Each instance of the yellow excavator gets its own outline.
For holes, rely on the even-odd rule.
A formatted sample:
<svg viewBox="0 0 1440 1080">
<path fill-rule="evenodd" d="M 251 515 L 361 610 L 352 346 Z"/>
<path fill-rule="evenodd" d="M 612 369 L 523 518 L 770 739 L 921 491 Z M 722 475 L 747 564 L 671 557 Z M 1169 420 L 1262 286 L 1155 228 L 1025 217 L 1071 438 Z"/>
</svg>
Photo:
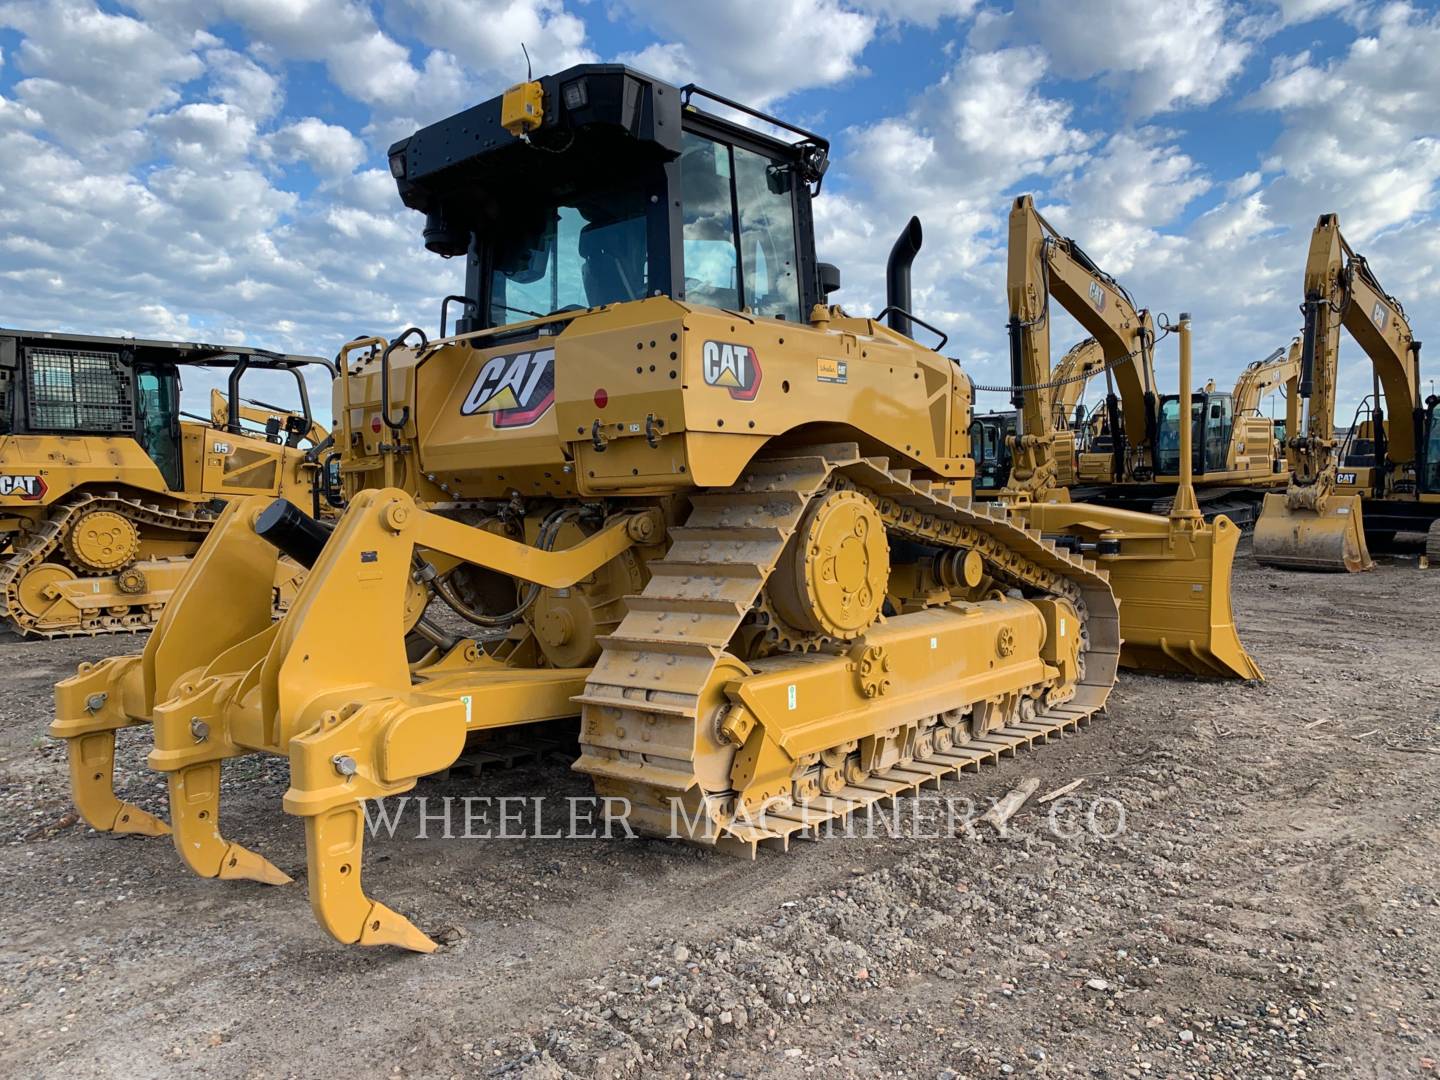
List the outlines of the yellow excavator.
<svg viewBox="0 0 1440 1080">
<path fill-rule="evenodd" d="M 1243 528 L 1257 520 L 1264 495 L 1288 482 L 1289 471 L 1276 430 L 1294 430 L 1299 412 L 1300 341 L 1296 339 L 1288 349 L 1277 349 L 1268 359 L 1252 362 L 1240 374 L 1231 392 L 1216 391 L 1212 382 L 1192 395 L 1191 413 L 1194 481 L 1202 510 L 1207 516 L 1223 512 Z M 1156 456 L 1156 484 L 1170 486 L 1179 482 L 1178 441 L 1180 402 L 1176 396 L 1161 397 Z M 1286 418 L 1282 426 L 1260 410 L 1265 398 L 1285 386 Z M 1161 498 L 1153 507 L 1163 510 L 1169 499 Z"/>
<path fill-rule="evenodd" d="M 1057 437 L 1054 450 L 1057 485 L 1068 487 L 1077 482 L 1078 451 L 1084 444 L 1086 416 L 1079 404 L 1086 384 L 1091 377 L 1105 369 L 1104 354 L 1095 338 L 1086 338 L 1069 349 L 1056 365 L 1049 381 L 1055 392 L 1052 425 Z M 976 415 L 971 426 L 972 454 L 976 463 L 975 491 L 979 494 L 1001 490 L 1007 485 L 1010 465 L 1010 437 L 1015 434 L 1017 412 L 1011 410 Z"/>
<path fill-rule="evenodd" d="M 1278 348 L 1267 359 L 1253 362 L 1242 371 L 1231 392 L 1217 391 L 1212 380 L 1192 395 L 1193 460 L 1196 492 L 1207 516 L 1224 512 L 1239 524 L 1253 523 L 1265 491 L 1283 483 L 1289 475 L 1283 452 L 1284 431 L 1293 429 L 1298 417 L 1298 380 L 1300 348 L 1298 337 L 1288 349 Z M 1079 498 L 1097 496 L 1104 502 L 1125 498 L 1127 490 L 1105 491 L 1112 483 L 1112 453 L 1104 401 L 1085 417 L 1077 417 L 1074 425 L 1081 434 L 1078 456 Z M 1178 399 L 1170 394 L 1160 399 L 1161 416 L 1156 458 L 1156 483 L 1168 486 L 1178 481 Z M 1261 410 L 1266 399 L 1282 387 L 1286 389 L 1286 419 L 1269 419 Z M 1169 503 L 1167 495 L 1152 499 L 1153 492 L 1134 491 L 1132 507 L 1164 512 Z M 1098 491 L 1086 485 L 1102 485 Z"/>
<path fill-rule="evenodd" d="M 1236 531 L 1181 514 L 1163 520 L 1102 508 L 974 503 L 970 381 L 955 362 L 915 341 L 909 270 L 923 237 L 913 218 L 891 250 L 884 312 L 853 316 L 832 302 L 840 271 L 817 260 L 811 213 L 830 155 L 823 137 L 692 86 L 680 89 L 620 65 L 584 65 L 534 81 L 417 132 L 389 150 L 401 200 L 424 215 L 429 250 L 466 259 L 467 283 L 455 332 L 432 340 L 421 330 L 351 342 L 341 351 L 335 415 L 348 506 L 332 530 L 284 500 L 253 499 L 227 507 L 142 652 L 89 666 L 59 685 L 53 734 L 67 740 L 76 806 L 97 829 L 172 834 L 183 861 L 201 876 L 285 882 L 289 874 L 221 833 L 221 762 L 256 752 L 289 758 L 286 810 L 305 819 L 309 895 L 318 921 L 341 942 L 433 950 L 428 934 L 363 890 L 364 801 L 398 794 L 456 761 L 473 738 L 579 714 L 578 760 L 608 815 L 636 831 L 746 851 L 836 829 L 871 806 L 1083 725 L 1106 703 L 1121 659 L 1160 671 L 1256 677 L 1230 620 L 1228 575 Z M 116 729 L 152 725 L 150 765 L 169 776 L 169 824 L 115 798 L 111 777 Z M 274 621 L 264 593 L 282 551 L 311 569 L 289 611 Z M 426 626 L 432 602 L 474 629 L 461 637 Z M 764 131 L 719 115 L 716 106 L 764 122 Z"/>
<path fill-rule="evenodd" d="M 1366 259 L 1352 249 L 1341 234 L 1337 214 L 1324 214 L 1312 232 L 1304 277 L 1304 324 L 1299 397 L 1303 411 L 1285 446 L 1294 477 L 1285 493 L 1268 495 L 1256 530 L 1254 553 L 1263 564 L 1284 568 L 1355 572 L 1373 567 L 1366 538 L 1389 539 L 1398 531 L 1428 532 L 1431 552 L 1440 557 L 1440 437 L 1435 424 L 1436 396 L 1421 400 L 1420 348 L 1400 301 L 1385 291 Z M 1345 464 L 1343 441 L 1334 427 L 1341 327 L 1348 331 L 1370 361 L 1377 387 L 1367 424 L 1372 442 L 1369 464 Z"/>
<path fill-rule="evenodd" d="M 1078 363 L 1072 376 L 1063 363 L 1047 378 L 1035 367 L 1030 381 L 1047 383 L 1070 407 L 1052 420 L 1070 449 L 1058 444 L 1050 450 L 1048 483 L 1069 487 L 1073 500 L 1144 512 L 1168 513 L 1178 485 L 1179 395 L 1159 393 L 1154 367 L 1155 330 L 1149 310 L 1138 308 L 1125 287 L 1098 267 L 1074 240 L 1061 235 L 1038 213 L 1030 196 L 1021 196 L 1011 210 L 1009 288 L 1011 299 L 1012 383 L 1019 385 L 1024 356 L 1014 346 L 1027 333 L 1048 332 L 1047 313 L 1033 326 L 1017 321 L 1016 298 L 1032 306 L 1052 296 L 1094 336 L 1094 345 L 1079 345 L 1090 364 Z M 1193 429 L 1193 482 L 1202 514 L 1208 519 L 1223 515 L 1242 528 L 1254 522 L 1264 493 L 1284 485 L 1289 473 L 1279 456 L 1272 422 L 1259 414 L 1260 399 L 1280 385 L 1294 381 L 1298 368 L 1297 348 L 1251 364 L 1240 376 L 1233 393 L 1216 392 L 1212 385 L 1190 396 Z M 1106 398 L 1089 417 L 1070 419 L 1069 412 L 1087 380 L 1102 373 L 1108 381 Z M 1095 349 L 1104 359 L 1095 363 Z"/>
<path fill-rule="evenodd" d="M 308 365 L 330 366 L 320 358 L 283 355 L 242 347 L 0 329 L 0 625 L 25 636 L 48 638 L 151 628 L 187 569 L 189 561 L 229 499 L 258 494 L 290 497 L 318 508 L 321 488 L 320 441 L 304 445 L 315 433 L 303 371 Z M 186 419 L 180 408 L 180 372 L 187 367 L 227 371 L 230 392 L 212 405 L 212 415 Z M 300 411 L 248 408 L 238 398 L 243 377 L 263 370 L 295 377 Z M 286 562 L 274 587 L 289 590 L 296 567 Z"/>
</svg>

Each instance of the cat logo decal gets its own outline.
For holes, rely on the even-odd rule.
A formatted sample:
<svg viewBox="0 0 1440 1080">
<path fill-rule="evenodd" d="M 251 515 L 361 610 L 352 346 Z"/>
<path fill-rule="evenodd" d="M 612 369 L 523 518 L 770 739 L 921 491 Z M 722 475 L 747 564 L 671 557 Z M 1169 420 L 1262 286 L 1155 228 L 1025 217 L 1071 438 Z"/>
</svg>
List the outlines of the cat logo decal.
<svg viewBox="0 0 1440 1080">
<path fill-rule="evenodd" d="M 41 500 L 49 489 L 46 481 L 38 475 L 24 475 L 2 474 L 0 478 L 0 497 L 11 497 L 33 502 Z"/>
<path fill-rule="evenodd" d="M 754 400 L 761 382 L 762 372 L 755 350 L 748 345 L 706 341 L 703 346 L 702 369 L 704 380 L 707 385 L 728 389 L 732 398 L 744 401 Z"/>
<path fill-rule="evenodd" d="M 496 429 L 525 427 L 535 423 L 552 405 L 555 397 L 554 378 L 554 349 L 548 348 L 539 350 L 492 357 L 482 367 L 461 408 L 462 415 L 489 414 Z"/>
</svg>

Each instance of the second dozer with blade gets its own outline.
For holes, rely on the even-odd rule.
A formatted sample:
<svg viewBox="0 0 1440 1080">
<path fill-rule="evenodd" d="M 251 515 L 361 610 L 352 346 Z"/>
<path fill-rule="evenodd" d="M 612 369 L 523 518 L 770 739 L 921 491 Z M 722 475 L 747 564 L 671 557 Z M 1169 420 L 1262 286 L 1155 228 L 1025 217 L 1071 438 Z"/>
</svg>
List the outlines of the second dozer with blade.
<svg viewBox="0 0 1440 1080">
<path fill-rule="evenodd" d="M 174 833 L 177 850 L 197 874 L 281 883 L 289 876 L 219 831 L 220 761 L 253 752 L 288 755 L 292 777 L 284 808 L 306 820 L 309 895 L 320 923 L 341 942 L 434 949 L 427 934 L 362 890 L 363 800 L 395 795 L 456 761 L 473 735 L 580 714 L 578 768 L 633 829 L 745 850 L 815 831 L 893 796 L 1077 727 L 1104 705 L 1119 666 L 1257 678 L 1230 619 L 1228 576 L 1238 533 L 1232 526 L 1059 504 L 981 505 L 971 501 L 970 382 L 955 363 L 911 339 L 909 268 L 920 238 L 914 223 L 891 255 L 888 320 L 851 316 L 828 301 L 839 272 L 816 262 L 810 212 L 829 155 L 825 140 L 767 117 L 795 138 L 774 138 L 699 110 L 700 90 L 674 88 L 620 66 L 573 67 L 421 131 L 392 149 L 390 164 L 406 203 L 425 213 L 428 246 L 469 260 L 456 335 L 352 342 L 342 354 L 336 414 L 348 508 L 331 533 L 283 502 L 233 504 L 211 532 L 142 654 L 88 666 L 58 687 L 55 734 L 68 740 L 76 805 L 97 829 Z M 169 774 L 169 825 L 115 798 L 112 774 L 116 730 L 153 724 L 151 766 Z M 292 607 L 278 622 L 259 598 L 282 552 L 311 568 Z M 435 602 L 479 627 L 472 637 L 452 637 L 424 614 Z"/>
</svg>

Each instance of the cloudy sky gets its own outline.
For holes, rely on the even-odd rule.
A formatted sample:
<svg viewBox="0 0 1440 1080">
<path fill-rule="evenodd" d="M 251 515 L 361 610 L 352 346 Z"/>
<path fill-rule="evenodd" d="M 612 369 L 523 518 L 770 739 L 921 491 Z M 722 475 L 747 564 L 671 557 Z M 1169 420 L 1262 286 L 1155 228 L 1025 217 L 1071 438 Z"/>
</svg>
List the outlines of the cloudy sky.
<svg viewBox="0 0 1440 1080">
<path fill-rule="evenodd" d="M 853 312 L 880 308 L 884 253 L 910 212 L 923 218 L 927 241 L 916 267 L 918 313 L 952 333 L 950 349 L 980 382 L 1005 382 L 1004 285 L 1006 210 L 1015 193 L 1034 191 L 1043 212 L 1154 311 L 1194 312 L 1198 368 L 1222 383 L 1296 334 L 1307 235 L 1320 211 L 1339 211 L 1343 230 L 1407 307 L 1419 338 L 1440 318 L 1440 235 L 1436 212 L 1440 158 L 1440 16 L 1434 5 L 1323 0 L 1022 0 L 1004 7 L 975 0 L 308 0 L 0 0 L 0 325 L 239 342 L 331 356 L 351 336 L 438 322 L 438 297 L 457 289 L 462 268 L 423 252 L 419 217 L 400 206 L 382 156 L 392 139 L 492 95 L 523 77 L 522 40 L 540 72 L 613 59 L 762 105 L 833 137 L 835 159 L 817 207 L 820 256 L 841 265 L 846 285 L 837 298 Z M 1347 408 L 1369 389 L 1370 375 L 1347 344 Z M 1174 382 L 1173 338 L 1159 359 L 1163 381 Z M 1069 342 L 1057 319 L 1056 351 Z"/>
</svg>

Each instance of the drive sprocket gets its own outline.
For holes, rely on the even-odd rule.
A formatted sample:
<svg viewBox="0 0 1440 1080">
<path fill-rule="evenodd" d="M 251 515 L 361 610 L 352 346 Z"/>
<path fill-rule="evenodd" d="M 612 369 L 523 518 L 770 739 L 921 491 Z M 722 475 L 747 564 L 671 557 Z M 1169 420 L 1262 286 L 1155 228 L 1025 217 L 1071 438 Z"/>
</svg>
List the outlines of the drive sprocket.
<svg viewBox="0 0 1440 1080">
<path fill-rule="evenodd" d="M 121 513 L 107 509 L 95 509 L 81 514 L 73 521 L 64 538 L 64 550 L 67 561 L 82 573 L 104 574 L 113 573 L 129 565 L 139 556 L 141 544 L 139 530 L 135 523 Z"/>
</svg>

